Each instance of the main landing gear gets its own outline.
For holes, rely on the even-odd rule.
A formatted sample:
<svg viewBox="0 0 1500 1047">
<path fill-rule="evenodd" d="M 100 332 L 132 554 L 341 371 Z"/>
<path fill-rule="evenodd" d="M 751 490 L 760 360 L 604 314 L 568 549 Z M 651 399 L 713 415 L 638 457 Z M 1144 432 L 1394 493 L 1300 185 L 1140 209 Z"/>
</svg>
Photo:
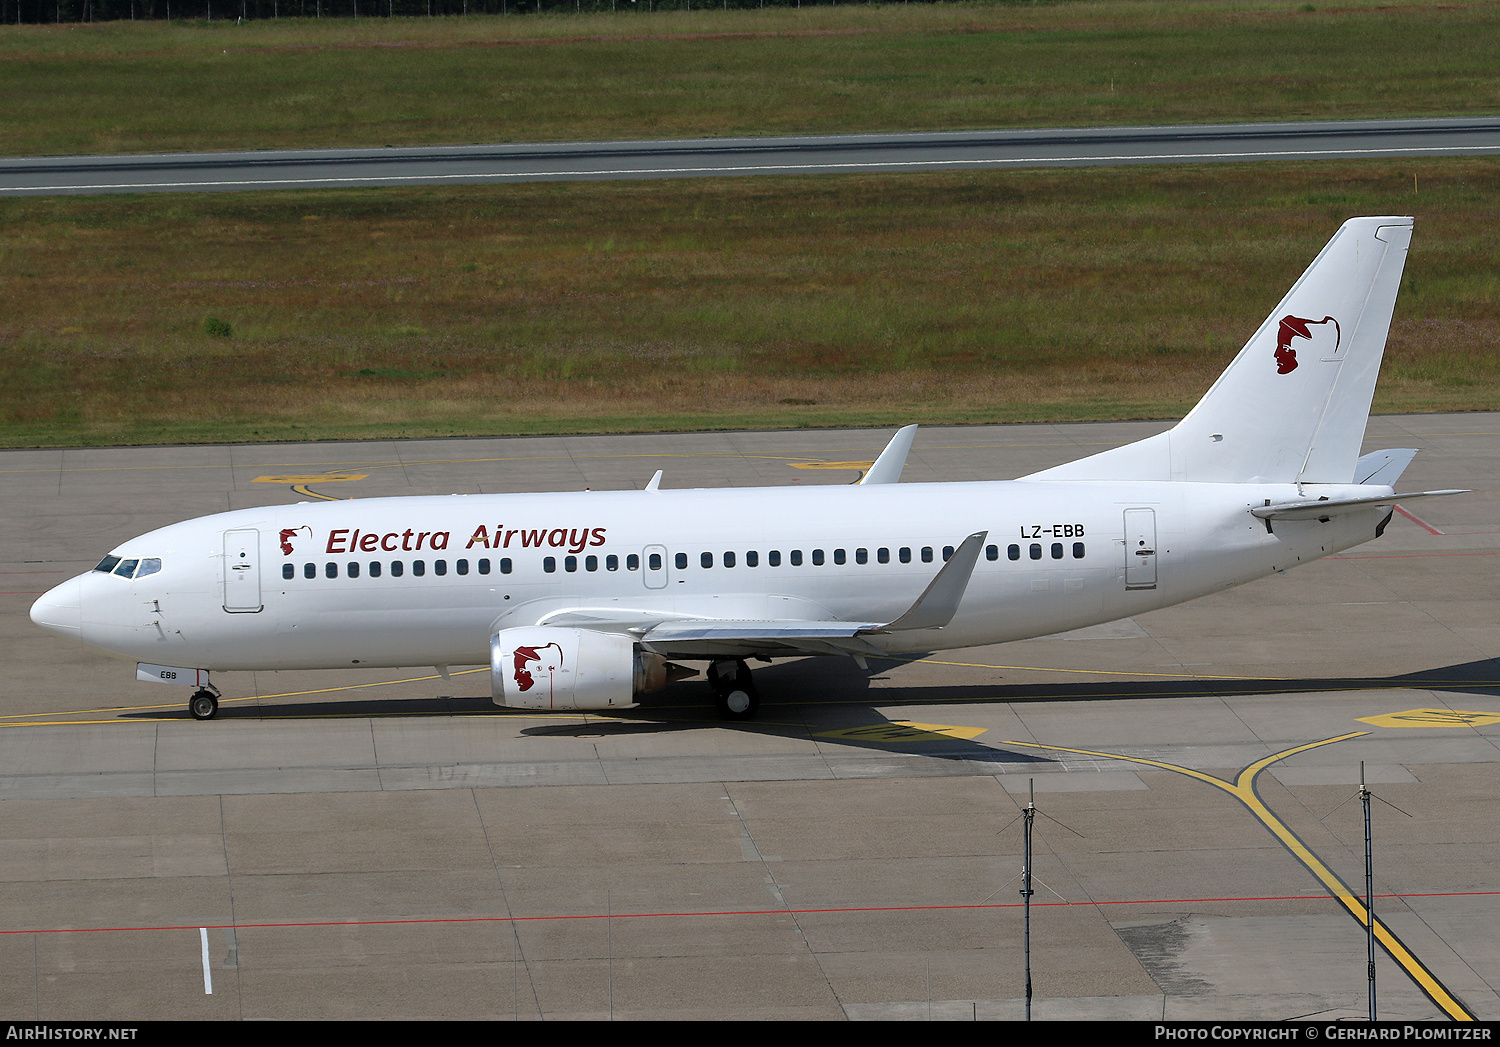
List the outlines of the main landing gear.
<svg viewBox="0 0 1500 1047">
<path fill-rule="evenodd" d="M 217 691 L 206 687 L 195 692 L 189 700 L 188 707 L 191 714 L 196 720 L 208 720 L 214 718 L 218 712 L 219 698 Z"/>
<path fill-rule="evenodd" d="M 746 721 L 754 718 L 758 711 L 758 695 L 752 680 L 750 670 L 744 660 L 721 659 L 710 664 L 707 675 L 721 719 L 733 721 Z"/>
</svg>

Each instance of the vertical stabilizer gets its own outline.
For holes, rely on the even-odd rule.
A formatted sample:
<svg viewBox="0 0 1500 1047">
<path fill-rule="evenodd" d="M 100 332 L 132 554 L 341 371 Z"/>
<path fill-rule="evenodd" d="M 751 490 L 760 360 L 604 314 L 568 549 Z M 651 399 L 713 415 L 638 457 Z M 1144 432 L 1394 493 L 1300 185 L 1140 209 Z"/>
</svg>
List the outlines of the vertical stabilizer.
<svg viewBox="0 0 1500 1047">
<path fill-rule="evenodd" d="M 1199 403 L 1177 426 L 1163 434 L 1033 475 L 1025 479 L 1128 479 L 1215 482 L 1265 482 L 1352 483 L 1412 230 L 1411 217 L 1353 218 L 1344 224 Z"/>
</svg>

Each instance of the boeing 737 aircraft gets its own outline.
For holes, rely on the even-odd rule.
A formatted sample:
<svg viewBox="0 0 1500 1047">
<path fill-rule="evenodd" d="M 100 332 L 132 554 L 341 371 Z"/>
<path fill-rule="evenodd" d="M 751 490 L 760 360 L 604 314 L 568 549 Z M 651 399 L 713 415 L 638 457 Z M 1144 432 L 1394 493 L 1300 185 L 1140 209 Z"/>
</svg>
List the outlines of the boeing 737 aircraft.
<svg viewBox="0 0 1500 1047">
<path fill-rule="evenodd" d="M 232 670 L 488 665 L 495 704 L 533 710 L 622 710 L 685 672 L 676 662 L 708 662 L 708 681 L 723 717 L 749 719 L 759 704 L 746 660 L 808 655 L 901 656 L 1022 639 L 1127 617 L 1244 583 L 1373 540 L 1384 531 L 1397 500 L 1393 485 L 1415 451 L 1359 452 L 1413 225 L 1409 217 L 1366 217 L 1346 222 L 1195 408 L 1168 432 L 1012 481 L 903 485 L 898 482 L 916 426 L 900 430 L 856 486 L 662 491 L 659 473 L 643 491 L 383 498 L 245 509 L 175 524 L 121 543 L 97 567 L 46 592 L 30 610 L 38 626 L 137 664 L 138 679 L 195 686 L 188 708 L 200 720 L 216 715 L 219 693 L 209 674 Z M 1400 495 L 1402 502 L 1460 491 Z"/>
</svg>

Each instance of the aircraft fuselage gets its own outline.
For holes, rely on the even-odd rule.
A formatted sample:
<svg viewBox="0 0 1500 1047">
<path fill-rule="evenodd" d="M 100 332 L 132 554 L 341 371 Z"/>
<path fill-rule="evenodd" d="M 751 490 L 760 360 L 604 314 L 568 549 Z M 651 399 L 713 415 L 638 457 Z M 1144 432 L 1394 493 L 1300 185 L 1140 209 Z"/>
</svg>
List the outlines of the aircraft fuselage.
<svg viewBox="0 0 1500 1047">
<path fill-rule="evenodd" d="M 1387 507 L 1317 519 L 1267 523 L 1250 515 L 1254 507 L 1296 499 L 1389 493 L 1389 488 L 1343 485 L 1013 481 L 806 488 L 596 492 L 370 499 L 241 510 L 168 526 L 128 541 L 112 552 L 119 562 L 160 560 L 159 570 L 132 578 L 97 569 L 49 593 L 54 629 L 76 612 L 77 638 L 90 647 L 136 661 L 219 671 L 486 664 L 496 630 L 547 623 L 554 611 L 576 617 L 594 610 L 617 624 L 639 610 L 645 619 L 891 620 L 913 604 L 967 534 L 988 534 L 957 613 L 946 627 L 868 636 L 870 644 L 893 655 L 961 648 L 1049 634 L 1176 604 L 1352 547 L 1375 537 Z M 787 654 L 720 640 L 646 646 L 671 659 Z"/>
</svg>

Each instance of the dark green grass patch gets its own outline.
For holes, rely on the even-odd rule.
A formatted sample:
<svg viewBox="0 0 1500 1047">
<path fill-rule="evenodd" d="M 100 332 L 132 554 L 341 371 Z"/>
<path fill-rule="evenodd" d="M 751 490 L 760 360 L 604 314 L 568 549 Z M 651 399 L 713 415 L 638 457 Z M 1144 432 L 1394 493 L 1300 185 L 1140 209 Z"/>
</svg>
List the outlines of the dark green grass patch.
<svg viewBox="0 0 1500 1047">
<path fill-rule="evenodd" d="M 1475 1 L 1390 5 L 1358 0 L 1311 12 L 1280 2 L 1101 0 L 1093 3 L 848 5 L 788 9 L 415 19 L 337 19 L 199 23 L 123 22 L 70 26 L 0 26 L 0 96 L 6 100 L 0 155 L 401 145 L 796 133 L 1483 114 L 1500 107 L 1494 41 L 1500 38 L 1500 5 Z"/>
</svg>

